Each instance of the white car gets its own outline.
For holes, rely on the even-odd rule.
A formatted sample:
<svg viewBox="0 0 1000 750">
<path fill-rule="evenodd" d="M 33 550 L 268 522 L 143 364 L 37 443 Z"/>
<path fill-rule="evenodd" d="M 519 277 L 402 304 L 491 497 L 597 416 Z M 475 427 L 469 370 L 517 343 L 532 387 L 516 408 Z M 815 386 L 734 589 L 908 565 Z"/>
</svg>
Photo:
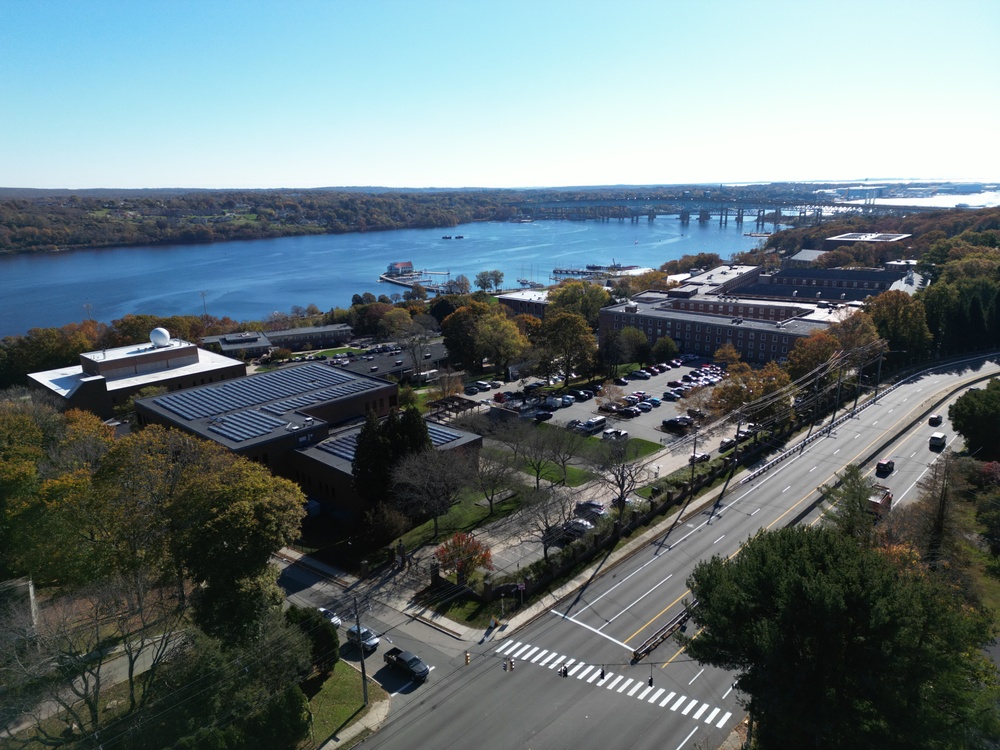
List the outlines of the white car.
<svg viewBox="0 0 1000 750">
<path fill-rule="evenodd" d="M 325 608 L 321 607 L 318 609 L 319 613 L 331 623 L 335 628 L 339 628 L 342 624 L 341 618 L 335 613 Z"/>
</svg>

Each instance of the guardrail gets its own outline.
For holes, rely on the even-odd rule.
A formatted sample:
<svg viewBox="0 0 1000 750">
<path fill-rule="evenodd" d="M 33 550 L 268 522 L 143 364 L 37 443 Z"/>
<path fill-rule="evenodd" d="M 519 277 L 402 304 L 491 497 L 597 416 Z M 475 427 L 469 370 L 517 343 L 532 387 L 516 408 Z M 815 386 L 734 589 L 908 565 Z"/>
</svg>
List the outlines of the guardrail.
<svg viewBox="0 0 1000 750">
<path fill-rule="evenodd" d="M 665 625 L 658 630 L 638 647 L 633 652 L 633 662 L 637 662 L 650 653 L 664 641 L 672 635 L 686 623 L 691 616 L 690 610 L 694 608 L 698 603 L 695 599 L 692 603 Z"/>
</svg>

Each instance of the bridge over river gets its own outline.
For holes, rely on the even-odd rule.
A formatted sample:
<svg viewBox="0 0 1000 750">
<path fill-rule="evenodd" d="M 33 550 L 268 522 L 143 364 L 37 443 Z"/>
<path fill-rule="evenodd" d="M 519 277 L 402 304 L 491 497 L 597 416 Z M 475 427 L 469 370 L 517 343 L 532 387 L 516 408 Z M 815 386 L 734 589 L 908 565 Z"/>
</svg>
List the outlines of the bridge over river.
<svg viewBox="0 0 1000 750">
<path fill-rule="evenodd" d="M 731 218 L 737 225 L 752 221 L 759 228 L 768 224 L 777 225 L 795 220 L 799 225 L 820 223 L 824 220 L 849 215 L 905 215 L 920 212 L 937 211 L 942 209 L 922 206 L 897 206 L 879 205 L 870 200 L 860 204 L 851 204 L 822 200 L 799 200 L 721 199 L 666 197 L 656 198 L 559 200 L 510 204 L 517 210 L 517 217 L 523 220 L 562 219 L 566 220 L 639 221 L 644 218 L 651 222 L 659 215 L 679 215 L 682 222 L 689 222 L 693 216 L 698 222 L 707 222 L 716 217 L 720 225 L 726 225 Z"/>
</svg>

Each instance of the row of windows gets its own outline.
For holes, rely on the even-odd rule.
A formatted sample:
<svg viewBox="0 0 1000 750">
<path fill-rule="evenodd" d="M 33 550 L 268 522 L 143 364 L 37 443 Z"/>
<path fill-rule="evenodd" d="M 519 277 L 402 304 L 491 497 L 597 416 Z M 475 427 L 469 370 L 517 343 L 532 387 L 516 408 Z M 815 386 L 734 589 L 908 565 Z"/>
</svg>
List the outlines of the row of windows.
<svg viewBox="0 0 1000 750">
<path fill-rule="evenodd" d="M 841 288 L 885 289 L 888 285 L 884 282 L 867 282 L 836 280 L 836 284 L 832 279 L 821 280 L 783 277 L 776 279 L 777 283 L 787 285 L 810 286 L 817 286 Z"/>
</svg>

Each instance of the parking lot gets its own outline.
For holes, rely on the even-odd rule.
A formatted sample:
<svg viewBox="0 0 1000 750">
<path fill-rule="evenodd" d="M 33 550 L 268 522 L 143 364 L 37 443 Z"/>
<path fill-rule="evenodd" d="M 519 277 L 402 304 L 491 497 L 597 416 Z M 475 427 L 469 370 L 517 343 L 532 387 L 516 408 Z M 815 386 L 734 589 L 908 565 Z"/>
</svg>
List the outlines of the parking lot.
<svg viewBox="0 0 1000 750">
<path fill-rule="evenodd" d="M 660 404 L 631 418 L 625 418 L 599 411 L 600 397 L 583 401 L 578 401 L 555 410 L 548 423 L 565 427 L 572 420 L 584 422 L 594 417 L 603 416 L 607 419 L 606 428 L 624 430 L 630 438 L 640 438 L 667 446 L 682 435 L 663 431 L 660 427 L 664 420 L 687 414 L 687 409 L 692 407 L 689 397 L 675 401 L 662 400 Z M 641 390 L 650 396 L 661 398 L 664 391 L 669 390 L 668 382 L 682 379 L 684 375 L 698 369 L 705 363 L 705 359 L 693 359 L 665 372 L 654 374 L 648 379 L 635 379 L 618 386 L 624 396 Z M 699 445 L 699 451 L 718 451 L 720 438 L 714 437 L 703 446 Z M 509 383 L 504 390 L 513 389 Z"/>
</svg>

